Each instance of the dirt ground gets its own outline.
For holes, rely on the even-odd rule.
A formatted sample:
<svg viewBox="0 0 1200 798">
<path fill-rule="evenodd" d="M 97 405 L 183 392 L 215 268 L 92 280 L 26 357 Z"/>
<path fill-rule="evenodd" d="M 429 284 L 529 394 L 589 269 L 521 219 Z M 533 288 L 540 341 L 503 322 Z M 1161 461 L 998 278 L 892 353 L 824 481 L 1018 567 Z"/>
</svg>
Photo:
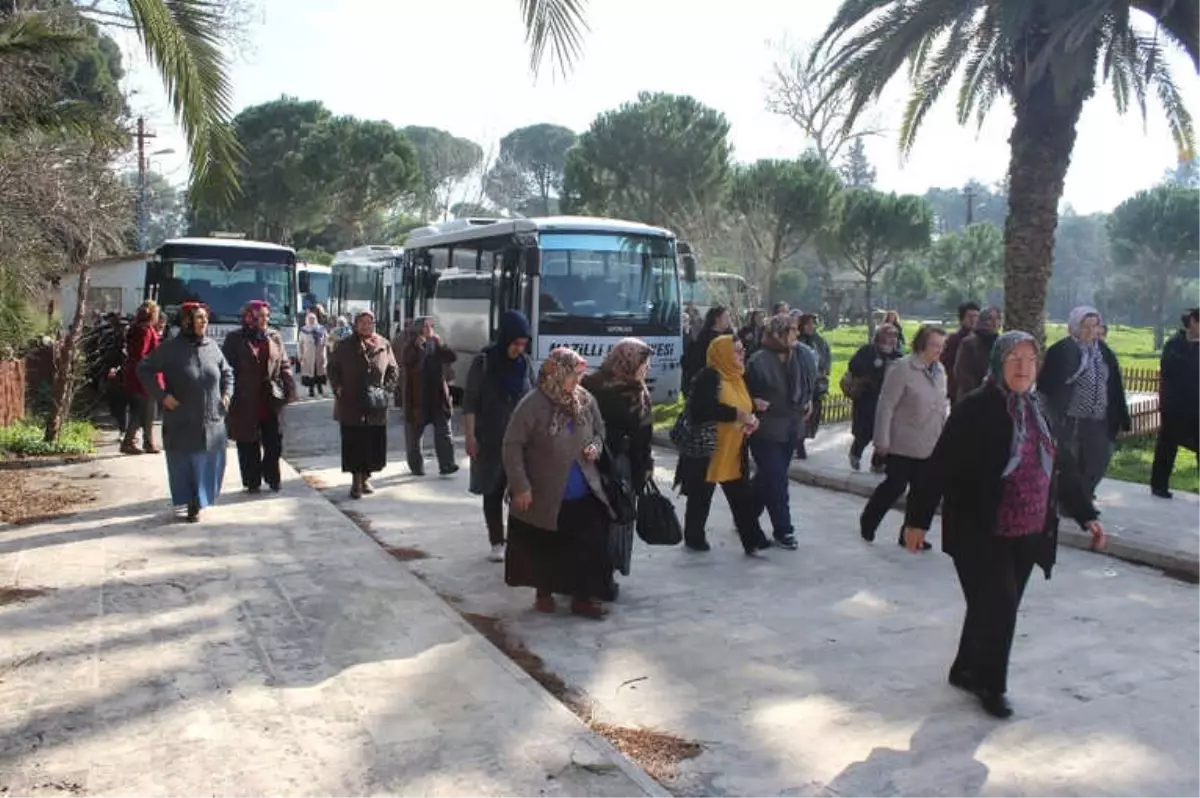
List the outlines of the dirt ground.
<svg viewBox="0 0 1200 798">
<path fill-rule="evenodd" d="M 0 523 L 26 524 L 76 511 L 82 506 L 95 501 L 97 496 L 95 491 L 73 484 L 57 475 L 53 470 L 26 466 L 0 469 Z"/>
</svg>

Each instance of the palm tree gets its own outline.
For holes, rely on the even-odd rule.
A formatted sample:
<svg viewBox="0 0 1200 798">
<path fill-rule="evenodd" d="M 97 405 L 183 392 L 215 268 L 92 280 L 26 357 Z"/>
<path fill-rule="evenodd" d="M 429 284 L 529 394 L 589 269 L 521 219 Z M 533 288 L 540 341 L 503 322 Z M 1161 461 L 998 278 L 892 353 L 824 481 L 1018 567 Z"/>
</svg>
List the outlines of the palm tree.
<svg viewBox="0 0 1200 798">
<path fill-rule="evenodd" d="M 1010 138 L 1009 209 L 1005 230 L 1005 317 L 1010 327 L 1041 334 L 1046 287 L 1050 274 L 1059 203 L 1083 105 L 1094 93 L 1099 79 L 1110 83 L 1118 109 L 1123 113 L 1133 102 L 1145 115 L 1147 94 L 1155 93 L 1164 110 L 1182 159 L 1195 155 L 1193 126 L 1166 61 L 1168 46 L 1182 48 L 1200 72 L 1200 0 L 845 0 L 813 53 L 825 59 L 831 94 L 849 87 L 853 98 L 848 126 L 905 65 L 914 88 L 901 129 L 901 148 L 909 150 L 924 116 L 957 74 L 963 77 L 956 104 L 959 123 L 981 122 L 998 97 L 1008 95 L 1017 118 Z M 564 70 L 578 55 L 583 24 L 581 0 L 520 0 L 535 69 L 542 62 L 549 42 L 554 59 Z M 1139 21 L 1153 24 L 1149 31 Z"/>
<path fill-rule="evenodd" d="M 1016 118 L 1010 139 L 1009 205 L 1005 231 L 1005 317 L 1010 328 L 1042 334 L 1046 287 L 1050 276 L 1059 204 L 1083 105 L 1094 94 L 1098 81 L 1110 82 L 1118 110 L 1124 112 L 1133 101 L 1145 116 L 1147 94 L 1156 91 L 1181 157 L 1194 153 L 1193 122 L 1175 85 L 1167 60 L 1167 42 L 1184 50 L 1199 69 L 1200 0 L 845 0 L 820 41 L 833 89 L 848 87 L 853 95 L 851 119 L 881 94 L 886 84 L 905 66 L 913 87 L 900 130 L 901 150 L 909 151 L 925 115 L 955 77 L 962 74 L 956 106 L 959 123 L 981 122 L 999 96 L 1008 95 Z"/>
</svg>

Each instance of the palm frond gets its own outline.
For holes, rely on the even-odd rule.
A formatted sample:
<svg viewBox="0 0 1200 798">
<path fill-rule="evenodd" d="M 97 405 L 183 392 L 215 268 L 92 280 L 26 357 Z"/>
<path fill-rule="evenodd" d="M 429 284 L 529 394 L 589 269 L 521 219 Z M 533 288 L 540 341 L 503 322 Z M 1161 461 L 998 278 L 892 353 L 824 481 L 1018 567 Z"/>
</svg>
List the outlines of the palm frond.
<svg viewBox="0 0 1200 798">
<path fill-rule="evenodd" d="M 906 154 L 910 152 L 921 124 L 928 112 L 940 97 L 943 91 L 953 78 L 970 49 L 970 43 L 975 34 L 976 25 L 972 23 L 973 11 L 969 10 L 955 21 L 939 51 L 926 71 L 917 78 L 903 117 L 900 132 L 900 142 L 901 152 Z"/>
<path fill-rule="evenodd" d="M 1146 14 L 1154 19 L 1159 30 L 1163 31 L 1170 40 L 1186 52 L 1192 60 L 1194 69 L 1200 72 L 1200 0 L 1130 0 L 1129 6 Z"/>
<path fill-rule="evenodd" d="M 980 109 L 979 123 L 980 127 L 1002 82 L 1000 78 L 1005 56 L 1000 50 L 1003 38 L 997 24 L 994 6 L 988 6 L 978 24 L 956 105 L 956 118 L 960 125 L 966 125 L 973 109 Z M 987 98 L 986 106 L 980 102 L 986 94 Z"/>
<path fill-rule="evenodd" d="M 0 59 L 37 57 L 42 58 L 71 54 L 82 40 L 82 36 L 76 31 L 64 29 L 61 25 L 56 25 L 46 12 L 22 12 L 0 17 Z"/>
<path fill-rule="evenodd" d="M 1193 119 L 1184 102 L 1165 59 L 1160 58 L 1155 63 L 1155 70 L 1151 78 L 1159 100 L 1163 107 L 1171 133 L 1177 148 L 1179 161 L 1192 160 L 1196 155 Z"/>
<path fill-rule="evenodd" d="M 222 44 L 220 6 L 216 0 L 127 0 L 134 25 L 149 58 L 157 67 L 188 143 L 191 169 L 191 193 L 218 207 L 228 204 L 237 193 L 242 152 L 230 124 L 232 95 Z"/>
<path fill-rule="evenodd" d="M 537 75 L 545 58 L 547 47 L 551 50 L 553 63 L 564 76 L 573 65 L 582 51 L 583 34 L 589 30 L 585 16 L 586 0 L 520 0 L 520 8 L 530 52 L 530 68 Z"/>
</svg>

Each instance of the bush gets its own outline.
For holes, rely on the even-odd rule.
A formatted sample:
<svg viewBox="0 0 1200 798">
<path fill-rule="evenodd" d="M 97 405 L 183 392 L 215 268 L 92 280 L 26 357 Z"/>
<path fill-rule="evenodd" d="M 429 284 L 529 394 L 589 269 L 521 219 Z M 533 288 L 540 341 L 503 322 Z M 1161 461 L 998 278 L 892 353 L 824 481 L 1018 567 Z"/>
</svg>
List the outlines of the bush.
<svg viewBox="0 0 1200 798">
<path fill-rule="evenodd" d="M 57 441 L 49 443 L 44 441 L 44 422 L 21 420 L 7 427 L 0 428 L 0 453 L 29 456 L 68 455 L 90 454 L 94 451 L 93 443 L 96 430 L 90 422 L 78 420 L 66 421 Z"/>
</svg>

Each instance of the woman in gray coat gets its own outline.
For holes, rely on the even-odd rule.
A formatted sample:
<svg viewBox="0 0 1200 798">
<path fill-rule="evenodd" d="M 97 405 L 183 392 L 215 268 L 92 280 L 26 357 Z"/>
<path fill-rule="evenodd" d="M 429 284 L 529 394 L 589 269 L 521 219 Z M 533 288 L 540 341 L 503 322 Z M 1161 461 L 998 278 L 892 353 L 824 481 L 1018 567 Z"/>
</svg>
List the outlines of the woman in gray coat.
<svg viewBox="0 0 1200 798">
<path fill-rule="evenodd" d="M 147 392 L 163 408 L 162 429 L 172 503 L 176 506 L 186 505 L 188 522 L 198 522 L 200 510 L 217 501 L 224 476 L 227 439 L 225 419 L 234 387 L 234 374 L 217 344 L 205 335 L 208 325 L 208 309 L 197 303 L 185 303 L 180 310 L 180 334 L 162 344 L 138 364 L 137 376 Z"/>
</svg>

